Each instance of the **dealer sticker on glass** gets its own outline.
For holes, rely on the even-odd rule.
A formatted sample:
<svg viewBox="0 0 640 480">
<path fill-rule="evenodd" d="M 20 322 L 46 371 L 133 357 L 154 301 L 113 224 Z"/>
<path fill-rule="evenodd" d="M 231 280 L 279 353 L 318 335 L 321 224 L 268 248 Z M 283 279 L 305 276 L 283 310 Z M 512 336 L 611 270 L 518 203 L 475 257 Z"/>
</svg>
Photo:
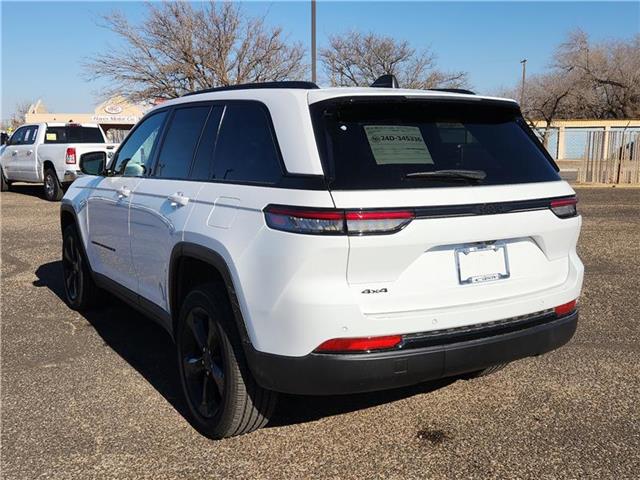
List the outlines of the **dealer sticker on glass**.
<svg viewBox="0 0 640 480">
<path fill-rule="evenodd" d="M 418 127 L 410 126 L 396 126 L 370 125 L 364 127 L 374 158 L 377 164 L 381 165 L 388 164 L 434 164 L 433 160 L 425 143 L 421 132 Z"/>
</svg>

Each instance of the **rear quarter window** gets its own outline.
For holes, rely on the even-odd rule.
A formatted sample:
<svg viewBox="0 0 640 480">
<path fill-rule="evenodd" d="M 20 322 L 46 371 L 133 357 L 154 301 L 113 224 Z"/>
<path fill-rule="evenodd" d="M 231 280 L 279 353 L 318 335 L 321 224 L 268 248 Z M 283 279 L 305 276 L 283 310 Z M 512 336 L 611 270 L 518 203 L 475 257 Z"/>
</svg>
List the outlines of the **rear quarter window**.
<svg viewBox="0 0 640 480">
<path fill-rule="evenodd" d="M 484 172 L 487 176 L 476 185 L 500 185 L 560 180 L 552 162 L 543 149 L 535 140 L 516 107 L 510 104 L 440 101 L 380 101 L 352 102 L 340 100 L 324 102 L 311 106 L 315 134 L 327 178 L 332 189 L 337 190 L 444 187 L 467 185 L 461 178 L 407 177 L 407 174 L 448 170 L 471 170 Z"/>
<path fill-rule="evenodd" d="M 270 119 L 266 107 L 257 102 L 238 102 L 227 104 L 223 113 L 214 150 L 212 179 L 220 181 L 241 182 L 267 184 L 275 184 L 282 176 L 281 161 Z"/>
</svg>

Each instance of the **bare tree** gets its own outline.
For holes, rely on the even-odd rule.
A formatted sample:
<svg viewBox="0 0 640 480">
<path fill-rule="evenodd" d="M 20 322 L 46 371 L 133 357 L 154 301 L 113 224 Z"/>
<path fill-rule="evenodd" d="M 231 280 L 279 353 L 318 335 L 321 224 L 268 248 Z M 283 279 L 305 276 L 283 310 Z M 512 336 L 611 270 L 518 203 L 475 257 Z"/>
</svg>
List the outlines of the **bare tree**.
<svg viewBox="0 0 640 480">
<path fill-rule="evenodd" d="M 303 78 L 307 69 L 303 61 L 305 52 L 301 44 L 288 42 L 280 27 L 268 27 L 263 17 L 248 17 L 236 4 L 214 2 L 196 6 L 186 2 L 147 4 L 147 17 L 138 25 L 131 24 L 122 12 L 116 11 L 103 17 L 104 26 L 118 35 L 125 45 L 119 49 L 108 49 L 108 53 L 97 53 L 85 66 L 88 76 L 108 78 L 111 85 L 105 95 L 123 94 L 133 100 L 173 98 L 194 90 L 240 83 Z"/>
<path fill-rule="evenodd" d="M 29 111 L 29 109 L 33 102 L 27 101 L 22 101 L 17 103 L 15 107 L 14 112 L 11 116 L 8 121 L 4 122 L 3 128 L 13 129 L 14 130 L 26 122 L 26 115 Z"/>
<path fill-rule="evenodd" d="M 328 47 L 320 49 L 320 59 L 331 84 L 335 86 L 368 86 L 380 76 L 386 74 L 392 74 L 396 76 L 401 87 L 409 88 L 464 87 L 467 83 L 467 74 L 463 72 L 444 72 L 436 69 L 435 54 L 428 50 L 417 51 L 406 41 L 399 41 L 392 38 L 371 33 L 363 34 L 355 30 L 339 35 L 330 36 Z"/>
<path fill-rule="evenodd" d="M 609 41 L 593 45 L 585 33 L 579 30 L 569 34 L 566 41 L 559 45 L 554 54 L 553 62 L 548 72 L 530 77 L 527 81 L 522 109 L 525 117 L 531 120 L 546 120 L 547 128 L 543 130 L 543 138 L 547 136 L 549 126 L 555 119 L 614 119 L 631 118 L 640 116 L 640 35 L 628 41 Z M 520 85 L 505 94 L 516 99 Z"/>
<path fill-rule="evenodd" d="M 640 115 L 640 33 L 628 41 L 609 41 L 593 44 L 582 30 L 578 30 L 571 33 L 566 41 L 558 47 L 554 57 L 556 70 L 575 79 L 573 101 L 574 115 L 578 117 L 589 116 L 599 118 L 628 118 Z"/>
</svg>

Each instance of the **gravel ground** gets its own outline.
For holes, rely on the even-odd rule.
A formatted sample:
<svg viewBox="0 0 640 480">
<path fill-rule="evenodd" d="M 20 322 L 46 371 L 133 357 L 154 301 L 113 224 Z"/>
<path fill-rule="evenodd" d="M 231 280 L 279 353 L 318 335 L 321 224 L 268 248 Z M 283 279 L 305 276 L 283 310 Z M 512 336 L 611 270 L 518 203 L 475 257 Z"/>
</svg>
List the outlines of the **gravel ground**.
<svg viewBox="0 0 640 480">
<path fill-rule="evenodd" d="M 2 478 L 355 478 L 638 478 L 640 467 L 640 219 L 640 189 L 579 189 L 580 208 L 585 220 L 579 248 L 587 269 L 578 333 L 568 345 L 545 356 L 523 360 L 488 378 L 440 382 L 390 392 L 342 397 L 283 397 L 271 426 L 251 434 L 214 443 L 200 436 L 186 420 L 170 339 L 160 328 L 114 299 L 105 310 L 84 316 L 69 310 L 61 299 L 58 205 L 41 200 L 38 187 L 16 186 L 15 191 L 1 194 L 2 251 L 1 321 Z"/>
</svg>

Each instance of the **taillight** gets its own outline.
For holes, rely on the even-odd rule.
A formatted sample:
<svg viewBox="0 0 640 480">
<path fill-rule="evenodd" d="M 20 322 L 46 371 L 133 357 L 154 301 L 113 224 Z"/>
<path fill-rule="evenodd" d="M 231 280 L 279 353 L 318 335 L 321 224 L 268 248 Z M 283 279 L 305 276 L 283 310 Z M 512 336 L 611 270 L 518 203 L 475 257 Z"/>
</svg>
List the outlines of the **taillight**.
<svg viewBox="0 0 640 480">
<path fill-rule="evenodd" d="M 557 217 L 562 218 L 568 218 L 577 216 L 577 201 L 578 201 L 576 197 L 569 197 L 571 198 L 566 198 L 554 200 L 550 201 L 550 208 Z"/>
<path fill-rule="evenodd" d="M 342 235 L 390 234 L 400 230 L 415 218 L 415 213 L 410 210 L 365 210 L 355 211 L 331 209 L 306 208 L 270 205 L 264 209 L 265 219 L 268 226 L 273 229 L 295 233 Z"/>
<path fill-rule="evenodd" d="M 402 341 L 402 335 L 392 335 L 388 336 L 372 337 L 350 338 L 338 338 L 329 340 L 322 343 L 315 351 L 324 353 L 365 352 L 377 350 L 387 350 L 398 346 Z"/>
<path fill-rule="evenodd" d="M 344 233 L 344 212 L 334 210 L 312 209 L 303 209 L 288 207 L 268 206 L 264 211 L 266 222 L 269 227 L 273 229 L 296 233 L 319 234 L 328 234 L 339 235 Z"/>
<path fill-rule="evenodd" d="M 415 214 L 413 211 L 405 210 L 396 211 L 391 210 L 387 211 L 364 211 L 346 212 L 345 214 L 348 233 L 356 235 L 383 233 L 391 233 L 400 230 L 415 218 Z"/>
<path fill-rule="evenodd" d="M 576 300 L 572 300 L 572 301 L 566 303 L 555 307 L 554 310 L 557 316 L 562 316 L 572 312 L 576 309 L 576 304 L 577 304 Z"/>
<path fill-rule="evenodd" d="M 65 160 L 66 164 L 75 164 L 76 162 L 76 149 L 73 147 L 68 147 L 66 150 Z"/>
</svg>

